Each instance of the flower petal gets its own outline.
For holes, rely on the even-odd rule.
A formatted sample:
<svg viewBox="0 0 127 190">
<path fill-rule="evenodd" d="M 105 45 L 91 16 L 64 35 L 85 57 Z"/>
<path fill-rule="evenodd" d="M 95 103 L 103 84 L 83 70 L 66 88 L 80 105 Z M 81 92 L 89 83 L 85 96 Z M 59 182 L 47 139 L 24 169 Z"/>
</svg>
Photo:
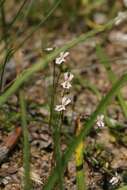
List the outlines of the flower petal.
<svg viewBox="0 0 127 190">
<path fill-rule="evenodd" d="M 56 105 L 55 110 L 56 111 L 60 112 L 61 111 L 65 110 L 65 106 L 63 105 Z"/>
<path fill-rule="evenodd" d="M 67 105 L 70 103 L 71 103 L 71 99 L 68 97 L 66 96 L 62 98 L 62 105 L 66 106 Z"/>
<path fill-rule="evenodd" d="M 61 82 L 61 86 L 65 89 L 69 89 L 73 86 L 69 83 L 71 82 L 66 81 L 62 83 Z"/>
<path fill-rule="evenodd" d="M 59 56 L 59 57 L 56 58 L 55 63 L 57 64 L 61 64 L 67 60 L 65 59 L 69 54 L 69 52 L 61 52 Z"/>
<path fill-rule="evenodd" d="M 66 72 L 65 74 L 64 72 L 64 77 L 65 81 L 71 81 L 73 79 L 74 75 L 72 73 L 68 72 Z"/>
</svg>

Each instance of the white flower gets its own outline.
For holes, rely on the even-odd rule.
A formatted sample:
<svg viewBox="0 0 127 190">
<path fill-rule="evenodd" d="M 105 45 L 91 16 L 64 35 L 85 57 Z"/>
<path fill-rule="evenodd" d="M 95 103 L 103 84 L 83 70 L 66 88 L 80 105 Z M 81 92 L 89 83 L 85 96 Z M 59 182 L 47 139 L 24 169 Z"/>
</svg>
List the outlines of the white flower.
<svg viewBox="0 0 127 190">
<path fill-rule="evenodd" d="M 114 185 L 118 184 L 119 180 L 120 182 L 120 177 L 116 172 L 115 176 L 112 177 L 109 182 L 110 184 Z"/>
<path fill-rule="evenodd" d="M 45 49 L 47 52 L 53 51 L 54 48 L 53 47 L 49 47 Z"/>
<path fill-rule="evenodd" d="M 127 19 L 127 13 L 125 12 L 118 12 L 118 14 L 114 21 L 115 21 L 115 24 L 116 26 L 120 24 L 126 19 Z"/>
<path fill-rule="evenodd" d="M 72 80 L 74 76 L 72 73 L 68 72 L 64 73 L 64 78 L 66 82 L 68 79 L 69 82 L 72 81 Z"/>
<path fill-rule="evenodd" d="M 65 106 L 63 105 L 56 105 L 55 110 L 56 111 L 61 112 L 59 111 L 64 111 L 65 110 Z"/>
<path fill-rule="evenodd" d="M 98 116 L 97 117 L 96 123 L 97 127 L 98 128 L 103 128 L 105 126 L 104 121 L 104 115 L 100 115 Z"/>
<path fill-rule="evenodd" d="M 58 112 L 66 110 L 66 106 L 70 103 L 71 103 L 71 99 L 70 98 L 65 96 L 65 97 L 62 98 L 62 104 L 60 105 L 56 105 L 55 110 L 55 111 L 59 111 Z"/>
<path fill-rule="evenodd" d="M 59 65 L 65 62 L 66 62 L 66 58 L 69 54 L 69 52 L 61 52 L 59 57 L 56 58 L 55 63 Z"/>
<path fill-rule="evenodd" d="M 62 83 L 61 82 L 61 86 L 65 89 L 70 89 L 72 86 L 70 82 L 66 81 Z"/>
<path fill-rule="evenodd" d="M 64 74 L 64 80 L 66 80 L 62 83 L 61 84 L 63 88 L 68 89 L 72 87 L 70 86 L 72 86 L 70 82 L 71 82 L 74 76 L 72 73 L 67 72 L 65 73 Z"/>
</svg>

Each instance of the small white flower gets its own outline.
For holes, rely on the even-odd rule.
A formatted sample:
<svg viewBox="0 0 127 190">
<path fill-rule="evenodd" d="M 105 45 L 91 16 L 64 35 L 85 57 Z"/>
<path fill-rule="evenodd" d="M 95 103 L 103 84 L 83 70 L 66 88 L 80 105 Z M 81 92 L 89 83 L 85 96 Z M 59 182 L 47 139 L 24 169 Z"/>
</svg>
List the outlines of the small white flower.
<svg viewBox="0 0 127 190">
<path fill-rule="evenodd" d="M 49 47 L 45 49 L 47 52 L 53 51 L 54 48 L 53 47 Z"/>
<path fill-rule="evenodd" d="M 65 74 L 64 72 L 64 77 L 65 81 L 70 81 L 68 82 L 72 81 L 72 80 L 74 76 L 72 73 L 68 72 L 66 72 Z"/>
<path fill-rule="evenodd" d="M 116 172 L 115 176 L 112 177 L 109 182 L 110 184 L 114 185 L 118 184 L 120 180 L 120 177 Z"/>
<path fill-rule="evenodd" d="M 66 58 L 69 54 L 69 52 L 61 52 L 59 57 L 56 58 L 55 63 L 59 65 L 65 62 L 66 62 Z"/>
<path fill-rule="evenodd" d="M 56 105 L 55 110 L 55 111 L 59 111 L 58 112 L 66 110 L 66 106 L 70 103 L 71 103 L 71 99 L 70 98 L 65 96 L 65 97 L 62 98 L 62 104 L 60 105 Z"/>
<path fill-rule="evenodd" d="M 65 89 L 70 89 L 72 86 L 70 82 L 66 81 L 62 83 L 61 82 L 61 86 Z"/>
<path fill-rule="evenodd" d="M 98 116 L 97 117 L 96 123 L 97 127 L 98 128 L 103 128 L 105 126 L 104 121 L 104 115 L 100 115 Z"/>
<path fill-rule="evenodd" d="M 71 98 L 70 98 L 66 96 L 62 98 L 62 105 L 67 106 L 70 102 L 71 104 Z"/>
<path fill-rule="evenodd" d="M 65 110 L 65 106 L 63 105 L 56 105 L 55 110 L 56 111 L 61 112 L 59 111 L 64 111 Z"/>
<path fill-rule="evenodd" d="M 70 82 L 72 81 L 73 77 L 74 77 L 72 73 L 67 72 L 65 73 L 64 74 L 64 80 L 66 80 L 62 83 L 61 84 L 63 88 L 68 89 L 72 87 L 70 86 L 72 86 Z"/>
<path fill-rule="evenodd" d="M 115 24 L 116 26 L 120 24 L 126 19 L 127 19 L 127 13 L 125 12 L 118 12 L 118 14 L 114 21 L 115 21 Z"/>
</svg>

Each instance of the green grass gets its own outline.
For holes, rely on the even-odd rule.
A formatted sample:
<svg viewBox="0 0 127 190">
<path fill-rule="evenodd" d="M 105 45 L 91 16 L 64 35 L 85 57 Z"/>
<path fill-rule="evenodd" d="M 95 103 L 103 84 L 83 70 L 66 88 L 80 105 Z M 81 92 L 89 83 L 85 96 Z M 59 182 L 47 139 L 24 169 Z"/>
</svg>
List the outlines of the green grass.
<svg viewBox="0 0 127 190">
<path fill-rule="evenodd" d="M 112 82 L 112 84 L 116 81 L 118 77 L 116 75 L 113 71 L 111 67 L 111 62 L 110 62 L 108 57 L 102 48 L 98 43 L 96 47 L 96 52 L 101 64 L 103 65 L 106 71 L 110 82 Z M 116 96 L 118 100 L 119 105 L 120 105 L 122 110 L 125 117 L 127 118 L 127 106 L 125 101 L 120 91 L 119 90 Z"/>
<path fill-rule="evenodd" d="M 21 113 L 21 121 L 22 125 L 23 137 L 23 169 L 24 167 L 23 176 L 23 188 L 24 190 L 28 190 L 32 189 L 32 184 L 30 174 L 30 149 L 29 138 L 29 134 L 27 126 L 27 120 L 26 105 L 24 97 L 24 95 L 23 91 L 20 90 L 19 94 L 19 98 Z"/>
</svg>

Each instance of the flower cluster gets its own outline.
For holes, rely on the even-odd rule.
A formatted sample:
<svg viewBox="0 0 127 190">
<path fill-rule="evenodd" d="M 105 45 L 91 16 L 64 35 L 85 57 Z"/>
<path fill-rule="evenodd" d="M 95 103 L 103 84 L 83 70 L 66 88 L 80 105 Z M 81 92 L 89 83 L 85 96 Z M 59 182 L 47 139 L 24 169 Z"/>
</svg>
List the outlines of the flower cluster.
<svg viewBox="0 0 127 190">
<path fill-rule="evenodd" d="M 61 86 L 65 89 L 70 89 L 72 86 L 70 82 L 72 81 L 73 77 L 74 77 L 72 73 L 67 72 L 65 73 L 64 74 L 64 82 L 61 83 Z"/>
<path fill-rule="evenodd" d="M 71 103 L 71 99 L 68 97 L 66 96 L 62 98 L 62 102 L 61 105 L 56 105 L 55 110 L 55 111 L 59 111 L 58 112 L 66 110 L 66 106 L 70 103 Z"/>
<path fill-rule="evenodd" d="M 61 87 L 62 85 L 63 89 L 67 89 L 67 90 L 71 88 L 72 87 L 71 82 L 73 78 L 74 77 L 72 73 L 68 72 L 65 72 L 64 75 L 64 80 L 61 84 Z M 56 105 L 55 110 L 56 111 L 60 112 L 66 110 L 66 106 L 71 103 L 71 98 L 67 96 L 64 96 L 62 99 L 61 103 L 60 105 Z M 55 63 L 58 64 L 58 65 L 63 63 L 66 62 L 66 58 L 69 54 L 69 52 L 61 52 L 59 57 L 57 59 L 56 57 Z"/>
</svg>

